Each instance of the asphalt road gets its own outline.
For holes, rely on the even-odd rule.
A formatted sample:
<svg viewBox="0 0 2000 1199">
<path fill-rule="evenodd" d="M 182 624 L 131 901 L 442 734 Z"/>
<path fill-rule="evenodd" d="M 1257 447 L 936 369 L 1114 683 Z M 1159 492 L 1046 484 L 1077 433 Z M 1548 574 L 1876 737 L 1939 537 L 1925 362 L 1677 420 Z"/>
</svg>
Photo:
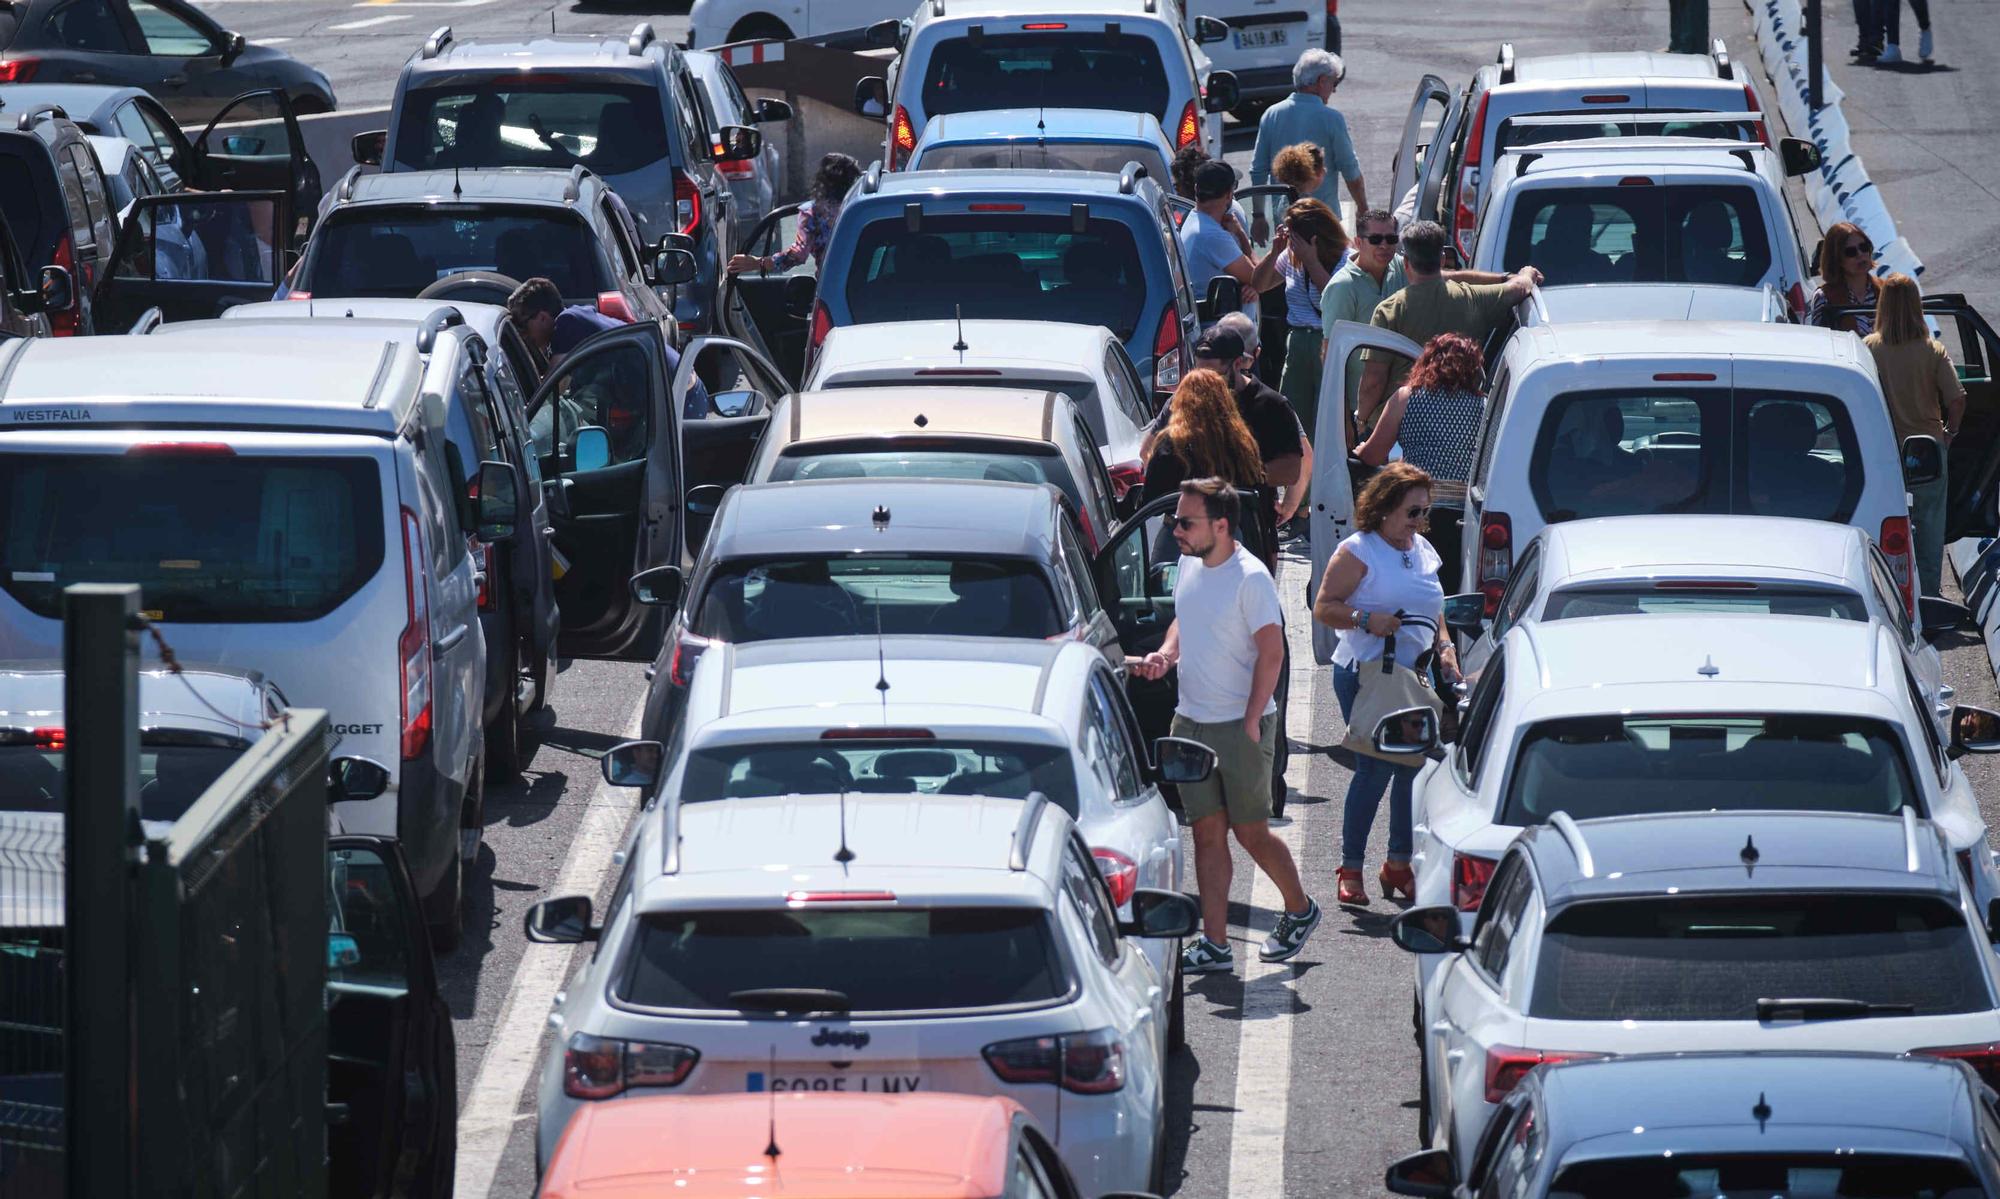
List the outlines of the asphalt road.
<svg viewBox="0 0 2000 1199">
<path fill-rule="evenodd" d="M 1384 936 L 1394 906 L 1376 897 L 1365 915 L 1333 909 L 1300 959 L 1275 969 L 1255 963 L 1255 946 L 1275 918 L 1275 899 L 1240 860 L 1231 904 L 1239 973 L 1204 977 L 1189 988 L 1189 1049 L 1173 1061 L 1170 1082 L 1169 1192 L 1194 1196 L 1346 1196 L 1379 1194 L 1382 1167 L 1415 1147 L 1415 1052 L 1410 1040 L 1411 964 Z M 520 916 L 564 875 L 602 890 L 597 844 L 624 822 L 620 794 L 599 789 L 596 756 L 631 728 L 645 684 L 638 664 L 578 661 L 561 674 L 525 783 L 488 790 L 485 849 L 470 890 L 466 944 L 441 966 L 458 1036 L 460 1101 L 467 1114 L 459 1199 L 533 1194 L 533 1093 L 515 1087 L 540 1055 L 545 1026 L 533 1004 L 568 967 L 524 952 Z M 2000 100 L 1948 64 L 1990 60 L 2000 37 L 1981 0 L 1934 0 L 1941 67 L 1929 72 L 1847 68 L 1847 5 L 1827 3 L 1855 141 L 1901 227 L 1929 266 L 1928 289 L 1964 289 L 1990 311 L 1999 310 L 2000 170 L 1989 151 Z M 1658 48 L 1666 42 L 1665 0 L 1493 5 L 1483 0 L 1411 0 L 1395 5 L 1350 3 L 1343 13 L 1349 79 L 1339 95 L 1375 196 L 1386 196 L 1394 147 L 1415 82 L 1427 71 L 1458 81 L 1510 39 L 1522 55 L 1585 48 Z M 205 7 L 250 39 L 282 45 L 328 72 L 344 109 L 387 103 L 399 64 L 434 26 L 449 22 L 460 38 L 515 36 L 556 29 L 623 32 L 642 19 L 674 41 L 685 31 L 685 8 L 500 0 L 206 0 Z M 1326 676 L 1306 650 L 1305 562 L 1288 559 L 1280 583 L 1294 640 L 1292 817 L 1281 830 L 1298 851 L 1310 888 L 1330 902 L 1346 773 L 1318 751 L 1342 733 Z M 1964 644 L 1946 654 L 1947 675 L 1965 702 L 1994 704 L 1996 687 L 1981 646 Z M 1717 2 L 1712 25 L 1743 61 L 1755 61 L 1744 9 Z M 1984 759 L 1968 760 L 1990 824 L 2000 785 Z M 1248 131 L 1233 131 L 1229 157 L 1247 167 Z M 1385 816 L 1370 851 L 1371 876 L 1384 851 Z"/>
</svg>

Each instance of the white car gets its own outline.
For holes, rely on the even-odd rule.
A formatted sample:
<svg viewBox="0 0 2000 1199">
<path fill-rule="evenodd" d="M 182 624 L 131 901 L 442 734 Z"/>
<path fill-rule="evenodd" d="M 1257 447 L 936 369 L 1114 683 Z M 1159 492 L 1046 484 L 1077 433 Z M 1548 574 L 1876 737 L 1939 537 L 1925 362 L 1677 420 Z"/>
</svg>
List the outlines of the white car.
<svg viewBox="0 0 2000 1199">
<path fill-rule="evenodd" d="M 782 40 L 861 30 L 882 20 L 907 18 L 915 6 L 914 0 L 696 0 L 689 10 L 689 47 L 708 48 L 729 43 L 763 39 Z"/>
<path fill-rule="evenodd" d="M 1175 152 L 1154 115 L 1108 109 L 1019 108 L 966 112 L 933 117 L 926 125 L 911 156 L 908 170 L 996 169 L 1089 170 L 1120 174 L 1128 163 L 1137 162 L 1151 179 L 1171 188 L 1171 165 Z"/>
<path fill-rule="evenodd" d="M 791 119 L 790 107 L 777 100 L 751 100 L 743 90 L 728 62 L 721 55 L 691 50 L 682 55 L 699 87 L 705 127 L 711 131 L 734 125 L 772 124 Z M 733 227 L 747 234 L 772 210 L 774 191 L 780 184 L 779 131 L 767 128 L 757 157 L 733 161 L 717 155 L 714 169 L 725 180 L 734 201 Z"/>
<path fill-rule="evenodd" d="M 1501 864 L 1469 939 L 1451 907 L 1416 907 L 1396 918 L 1391 935 L 1407 951 L 1446 954 L 1446 962 L 1419 997 L 1420 1130 L 1425 1141 L 1465 1161 L 1496 1106 L 1536 1064 L 1582 1057 L 1685 1051 L 1868 1051 L 1953 1057 L 1984 1071 L 2000 1063 L 2000 962 L 1956 866 L 1931 826 L 1906 809 L 1894 815 L 1811 812 L 1690 813 L 1579 821 L 1564 816 L 1525 832 Z"/>
<path fill-rule="evenodd" d="M 1142 432 L 1155 416 L 1150 393 L 1117 335 L 1103 326 L 1002 320 L 938 321 L 844 325 L 828 332 L 801 390 L 921 385 L 1060 391 L 1074 402 L 1091 429 L 1115 485 L 1121 490 L 1143 479 Z"/>
<path fill-rule="evenodd" d="M 1293 90 L 1292 69 L 1305 49 L 1327 48 L 1327 23 L 1338 4 L 1313 0 L 1191 0 L 1186 4 L 1190 36 L 1194 33 L 1193 21 L 1204 16 L 1221 20 L 1229 34 L 1206 47 L 1216 66 L 1234 73 L 1244 105 L 1261 107 L 1284 97 Z"/>
<path fill-rule="evenodd" d="M 527 913 L 530 940 L 597 943 L 549 1016 L 556 1033 L 538 1079 L 537 1163 L 545 1163 L 578 1106 L 635 1093 L 727 1094 L 749 1091 L 956 1092 L 1013 1098 L 1054 1134 L 1058 1149 L 1086 1195 L 1158 1189 L 1164 1169 L 1168 987 L 1137 938 L 1188 936 L 1198 923 L 1196 902 L 1183 894 L 1140 889 L 1131 899 L 1135 920 L 1119 921 L 1111 892 L 1068 813 L 1046 799 L 842 792 L 681 804 L 669 798 L 639 819 L 600 927 L 585 896 L 545 900 Z M 604 767 L 611 782 L 652 783 L 627 746 L 608 752 Z"/>
</svg>

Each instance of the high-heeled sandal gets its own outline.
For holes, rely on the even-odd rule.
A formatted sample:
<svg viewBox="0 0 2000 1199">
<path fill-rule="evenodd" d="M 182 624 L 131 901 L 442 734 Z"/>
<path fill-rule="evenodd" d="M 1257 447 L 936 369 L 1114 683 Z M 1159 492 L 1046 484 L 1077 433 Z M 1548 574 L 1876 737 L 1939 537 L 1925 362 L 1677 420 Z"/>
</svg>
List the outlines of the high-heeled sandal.
<svg viewBox="0 0 2000 1199">
<path fill-rule="evenodd" d="M 1369 902 L 1362 879 L 1361 870 L 1342 867 L 1336 869 L 1337 903 L 1346 906 L 1367 906 Z"/>
<path fill-rule="evenodd" d="M 1408 863 L 1386 862 L 1378 875 L 1378 881 L 1385 899 L 1394 899 L 1399 890 L 1404 898 L 1414 902 L 1414 873 Z"/>
</svg>

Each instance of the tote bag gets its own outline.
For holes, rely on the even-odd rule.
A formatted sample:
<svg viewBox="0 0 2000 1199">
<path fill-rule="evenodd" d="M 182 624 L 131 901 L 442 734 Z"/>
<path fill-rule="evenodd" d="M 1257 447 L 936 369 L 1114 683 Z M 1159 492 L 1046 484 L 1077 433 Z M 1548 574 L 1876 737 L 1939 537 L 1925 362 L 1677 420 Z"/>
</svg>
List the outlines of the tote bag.
<svg viewBox="0 0 2000 1199">
<path fill-rule="evenodd" d="M 1403 766 L 1420 766 L 1425 760 L 1423 755 L 1386 754 L 1374 746 L 1375 731 L 1381 720 L 1392 712 L 1415 707 L 1425 707 L 1441 718 L 1443 706 L 1430 682 L 1420 672 L 1395 662 L 1393 636 L 1385 639 L 1384 655 L 1377 661 L 1358 663 L 1359 688 L 1348 719 L 1347 732 L 1342 744 L 1351 751 Z M 1435 623 L 1420 617 L 1402 617 L 1405 623 L 1435 629 Z"/>
</svg>

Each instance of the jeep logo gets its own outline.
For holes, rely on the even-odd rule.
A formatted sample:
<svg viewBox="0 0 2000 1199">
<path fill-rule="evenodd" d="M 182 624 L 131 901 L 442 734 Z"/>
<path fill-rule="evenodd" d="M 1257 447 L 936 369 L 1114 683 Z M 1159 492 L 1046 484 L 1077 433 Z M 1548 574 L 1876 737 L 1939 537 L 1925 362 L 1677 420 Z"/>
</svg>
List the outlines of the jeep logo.
<svg viewBox="0 0 2000 1199">
<path fill-rule="evenodd" d="M 857 1049 L 865 1048 L 870 1042 L 871 1034 L 864 1032 L 848 1031 L 822 1027 L 812 1039 L 811 1044 L 817 1047 L 845 1046 Z"/>
</svg>

